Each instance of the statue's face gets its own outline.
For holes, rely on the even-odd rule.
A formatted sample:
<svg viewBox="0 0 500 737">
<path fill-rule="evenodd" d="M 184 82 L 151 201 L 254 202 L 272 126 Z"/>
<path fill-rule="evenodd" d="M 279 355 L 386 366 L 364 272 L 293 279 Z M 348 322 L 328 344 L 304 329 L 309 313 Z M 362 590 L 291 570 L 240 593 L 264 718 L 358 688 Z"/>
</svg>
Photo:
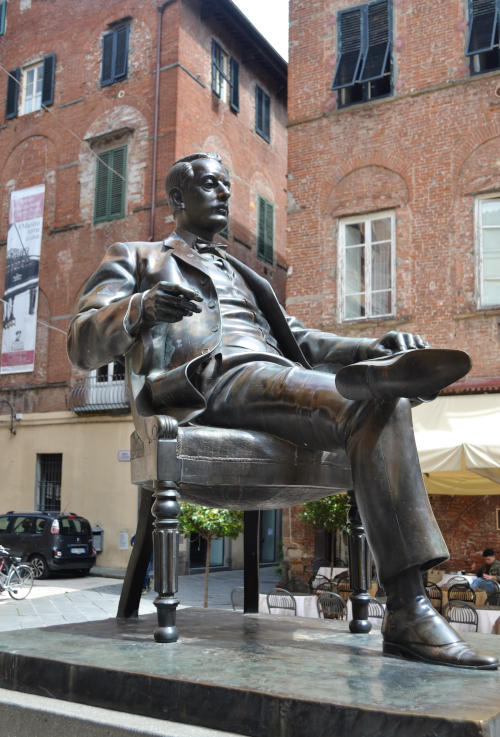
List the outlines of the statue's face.
<svg viewBox="0 0 500 737">
<path fill-rule="evenodd" d="M 211 240 L 215 234 L 223 229 L 227 225 L 229 211 L 228 202 L 230 195 L 230 184 L 228 172 L 219 162 L 213 159 L 199 159 L 192 162 L 192 166 L 194 174 L 193 178 L 189 179 L 182 192 L 184 207 L 182 218 L 184 227 L 204 238 Z"/>
</svg>

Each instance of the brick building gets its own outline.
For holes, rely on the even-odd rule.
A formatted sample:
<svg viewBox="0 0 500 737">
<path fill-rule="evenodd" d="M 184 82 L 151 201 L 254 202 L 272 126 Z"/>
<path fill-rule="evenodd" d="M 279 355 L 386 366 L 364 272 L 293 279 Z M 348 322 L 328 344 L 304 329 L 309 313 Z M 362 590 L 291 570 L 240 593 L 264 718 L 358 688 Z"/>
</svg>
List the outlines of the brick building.
<svg viewBox="0 0 500 737">
<path fill-rule="evenodd" d="M 287 286 L 287 310 L 315 327 L 352 336 L 379 336 L 392 329 L 421 333 L 434 346 L 463 348 L 470 353 L 474 365 L 469 375 L 450 390 L 453 414 L 461 414 L 466 399 L 488 393 L 488 416 L 500 419 L 500 60 L 497 0 L 450 0 L 446 2 L 385 0 L 363 3 L 352 0 L 290 0 L 289 123 L 289 184 L 288 250 L 291 274 Z M 478 561 L 483 547 L 492 545 L 500 554 L 499 486 L 485 480 L 484 474 L 498 478 L 498 454 L 495 467 L 482 469 L 483 476 L 461 468 L 468 460 L 457 447 L 455 471 L 448 478 L 447 493 L 459 491 L 466 475 L 468 495 L 431 497 L 439 521 L 445 533 L 452 557 L 448 567 L 457 570 Z M 298 561 L 312 556 L 310 530 L 303 530 L 294 515 L 283 546 L 291 545 Z M 432 493 L 443 479 L 431 466 L 427 489 Z M 481 416 L 472 409 L 469 426 L 481 429 Z"/>
<path fill-rule="evenodd" d="M 0 98 L 5 101 L 5 118 L 0 126 L 1 188 L 0 234 L 0 283 L 5 284 L 3 296 L 2 357 L 0 381 L 2 508 L 44 509 L 53 505 L 80 513 L 104 528 L 104 547 L 99 564 L 123 568 L 129 555 L 129 540 L 136 525 L 137 493 L 130 483 L 127 455 L 131 425 L 121 366 L 108 366 L 86 377 L 72 372 L 66 355 L 65 332 L 76 298 L 108 246 L 116 240 L 143 240 L 164 238 L 174 228 L 164 189 L 164 176 L 172 161 L 194 151 L 219 151 L 232 174 L 231 221 L 226 235 L 231 252 L 271 280 L 279 296 L 284 299 L 286 214 L 286 64 L 230 0 L 112 0 L 69 3 L 64 0 L 3 0 L 0 4 Z"/>
</svg>

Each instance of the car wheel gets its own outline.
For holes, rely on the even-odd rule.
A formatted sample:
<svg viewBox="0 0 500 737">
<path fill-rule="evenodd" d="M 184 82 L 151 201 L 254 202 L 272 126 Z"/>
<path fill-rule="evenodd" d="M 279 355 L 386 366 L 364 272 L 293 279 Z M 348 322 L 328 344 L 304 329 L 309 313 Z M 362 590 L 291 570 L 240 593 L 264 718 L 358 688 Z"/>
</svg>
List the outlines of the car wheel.
<svg viewBox="0 0 500 737">
<path fill-rule="evenodd" d="M 48 577 L 49 570 L 46 562 L 43 556 L 39 554 L 35 554 L 30 558 L 29 562 L 33 569 L 33 573 L 35 578 L 39 579 L 43 579 Z"/>
</svg>

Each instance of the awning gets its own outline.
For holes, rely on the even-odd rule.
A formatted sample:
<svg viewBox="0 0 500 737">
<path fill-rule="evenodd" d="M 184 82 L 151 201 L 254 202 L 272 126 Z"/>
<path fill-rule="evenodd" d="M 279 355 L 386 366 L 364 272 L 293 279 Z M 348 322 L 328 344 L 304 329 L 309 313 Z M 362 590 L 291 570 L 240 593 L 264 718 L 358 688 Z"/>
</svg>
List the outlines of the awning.
<svg viewBox="0 0 500 737">
<path fill-rule="evenodd" d="M 416 441 L 422 470 L 428 493 L 433 494 L 500 494 L 500 393 L 475 395 L 441 396 L 431 402 L 420 405 L 412 410 Z"/>
</svg>

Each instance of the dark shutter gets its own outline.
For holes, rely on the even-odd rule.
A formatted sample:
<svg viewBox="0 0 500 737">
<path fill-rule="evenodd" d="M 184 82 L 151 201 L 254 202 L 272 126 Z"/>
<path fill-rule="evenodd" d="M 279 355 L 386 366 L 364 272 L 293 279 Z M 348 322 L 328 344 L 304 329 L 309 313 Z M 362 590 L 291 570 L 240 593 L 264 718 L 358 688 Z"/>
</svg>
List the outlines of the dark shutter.
<svg viewBox="0 0 500 737">
<path fill-rule="evenodd" d="M 96 164 L 96 181 L 95 198 L 94 219 L 96 222 L 107 219 L 107 201 L 108 183 L 110 176 L 109 162 L 111 152 L 107 151 L 99 155 Z"/>
<path fill-rule="evenodd" d="M 95 222 L 115 219 L 123 216 L 124 210 L 126 183 L 125 179 L 126 165 L 126 145 L 120 148 L 100 153 L 97 160 L 94 217 Z"/>
<path fill-rule="evenodd" d="M 101 81 L 101 86 L 109 85 L 114 81 L 113 72 L 113 61 L 114 39 L 114 31 L 104 34 L 102 42 L 103 46 L 102 58 Z"/>
<path fill-rule="evenodd" d="M 19 86 L 20 75 L 21 71 L 19 67 L 9 72 L 7 91 L 6 110 L 6 119 L 10 119 L 17 116 L 18 108 Z"/>
<path fill-rule="evenodd" d="M 221 77 L 220 73 L 221 61 L 222 51 L 221 53 L 221 48 L 217 42 L 212 38 L 212 71 L 211 88 L 213 93 L 220 97 L 221 95 Z"/>
<path fill-rule="evenodd" d="M 470 20 L 469 23 L 469 35 L 467 45 L 466 55 L 470 55 L 490 51 L 496 43 L 498 17 L 497 0 L 470 0 L 469 9 Z"/>
<path fill-rule="evenodd" d="M 0 2 L 0 35 L 3 35 L 5 32 L 6 18 L 6 14 L 7 0 L 2 0 L 2 2 Z"/>
<path fill-rule="evenodd" d="M 361 29 L 361 19 L 362 7 L 339 13 L 339 49 L 340 55 L 338 60 L 337 67 L 331 89 L 334 90 L 353 85 L 356 79 L 361 60 L 361 50 L 362 46 Z"/>
<path fill-rule="evenodd" d="M 125 180 L 126 158 L 126 147 L 122 147 L 111 152 L 113 154 L 111 164 L 113 170 L 110 174 L 111 178 L 111 183 L 109 197 L 109 216 L 111 219 L 121 217 L 124 213 Z"/>
<path fill-rule="evenodd" d="M 41 103 L 45 106 L 49 106 L 53 104 L 54 100 L 54 92 L 55 74 L 56 58 L 56 54 L 50 54 L 44 58 L 43 65 L 43 72 L 42 95 Z"/>
<path fill-rule="evenodd" d="M 274 221 L 274 206 L 263 198 L 259 196 L 258 201 L 258 222 L 257 245 L 257 253 L 259 257 L 271 263 L 273 262 Z"/>
<path fill-rule="evenodd" d="M 116 48 L 114 70 L 114 79 L 117 80 L 125 78 L 128 72 L 128 53 L 129 25 L 125 25 L 115 29 L 115 42 Z"/>
<path fill-rule="evenodd" d="M 387 1 L 375 3 L 368 6 L 367 10 L 368 20 L 368 46 L 359 78 L 358 82 L 366 82 L 378 79 L 383 76 L 386 70 L 390 49 L 389 11 Z"/>
<path fill-rule="evenodd" d="M 268 94 L 257 85 L 256 86 L 256 130 L 266 141 L 270 141 L 270 98 Z"/>
<path fill-rule="evenodd" d="M 230 108 L 235 112 L 239 112 L 239 63 L 235 59 L 231 57 L 230 62 Z"/>
</svg>

